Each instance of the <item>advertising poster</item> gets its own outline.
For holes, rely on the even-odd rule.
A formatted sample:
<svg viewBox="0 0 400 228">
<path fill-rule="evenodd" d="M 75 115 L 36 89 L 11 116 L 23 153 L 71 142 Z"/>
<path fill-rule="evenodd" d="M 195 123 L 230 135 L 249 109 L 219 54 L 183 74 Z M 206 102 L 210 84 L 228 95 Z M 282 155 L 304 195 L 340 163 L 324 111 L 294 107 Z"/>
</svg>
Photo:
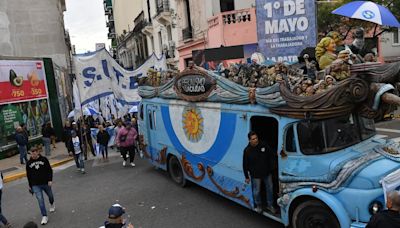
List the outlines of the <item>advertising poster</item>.
<svg viewBox="0 0 400 228">
<path fill-rule="evenodd" d="M 0 60 L 0 104 L 2 104 L 19 101 L 24 101 L 34 99 L 43 98 L 47 97 L 45 78 L 44 66 L 43 61 L 37 60 Z"/>
<path fill-rule="evenodd" d="M 37 136 L 41 134 L 41 128 L 45 123 L 50 121 L 50 116 L 49 107 L 47 99 L 41 99 L 39 100 L 32 100 L 32 101 L 16 103 L 4 105 L 0 105 L 0 146 L 4 145 L 10 142 L 15 142 L 14 136 L 16 128 L 22 124 L 25 124 L 27 131 L 28 129 L 29 136 Z"/>
<path fill-rule="evenodd" d="M 298 62 L 298 56 L 301 51 L 307 47 L 315 47 L 317 42 L 315 1 L 301 0 L 277 0 L 273 1 L 269 0 L 256 0 L 256 5 L 258 40 L 259 49 L 267 61 L 278 62 L 285 62 L 294 63 Z"/>
</svg>

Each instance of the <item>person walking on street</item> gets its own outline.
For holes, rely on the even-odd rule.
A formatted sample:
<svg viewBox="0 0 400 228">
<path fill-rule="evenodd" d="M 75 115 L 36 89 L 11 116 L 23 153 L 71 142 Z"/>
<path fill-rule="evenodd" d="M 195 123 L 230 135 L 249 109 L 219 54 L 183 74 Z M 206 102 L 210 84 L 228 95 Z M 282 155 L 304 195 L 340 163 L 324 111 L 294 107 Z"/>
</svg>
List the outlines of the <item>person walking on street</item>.
<svg viewBox="0 0 400 228">
<path fill-rule="evenodd" d="M 38 201 L 39 206 L 42 216 L 41 224 L 44 225 L 48 223 L 47 211 L 46 210 L 45 203 L 43 195 L 43 190 L 47 194 L 50 203 L 50 207 L 49 211 L 54 213 L 55 209 L 54 198 L 52 190 L 53 171 L 47 158 L 40 155 L 39 150 L 35 147 L 31 147 L 31 155 L 29 160 L 26 165 L 26 172 L 29 185 L 29 190 L 32 194 L 34 193 Z"/>
<path fill-rule="evenodd" d="M 119 146 L 121 150 L 123 157 L 124 161 L 123 162 L 123 166 L 126 166 L 126 162 L 127 158 L 126 156 L 128 152 L 129 153 L 130 163 L 132 167 L 135 167 L 134 161 L 135 151 L 135 141 L 137 136 L 137 132 L 136 131 L 132 126 L 130 121 L 127 121 L 125 127 L 119 130 L 117 137 L 117 146 Z"/>
<path fill-rule="evenodd" d="M 67 149 L 68 154 L 70 154 L 71 155 L 73 151 L 72 138 L 71 133 L 73 129 L 69 121 L 66 121 L 65 124 L 63 131 L 63 140 Z"/>
<path fill-rule="evenodd" d="M 265 186 L 267 205 L 268 210 L 275 214 L 276 210 L 273 206 L 273 202 L 272 169 L 273 152 L 271 148 L 266 144 L 258 141 L 258 136 L 254 131 L 248 133 L 249 144 L 245 149 L 243 155 L 243 168 L 246 184 L 251 182 L 254 204 L 255 202 L 255 211 L 261 214 L 262 210 L 261 184 L 263 182 Z"/>
<path fill-rule="evenodd" d="M 103 125 L 99 125 L 98 127 L 99 131 L 97 135 L 97 143 L 99 143 L 99 149 L 102 155 L 103 159 L 104 160 L 108 159 L 108 142 L 110 138 L 110 136 L 108 132 L 104 129 Z"/>
<path fill-rule="evenodd" d="M 99 227 L 102 228 L 124 228 L 122 227 L 129 228 L 134 228 L 134 226 L 130 223 L 126 224 L 126 223 L 123 218 L 123 216 L 125 213 L 125 209 L 119 204 L 115 204 L 111 206 L 109 210 L 108 220 L 104 223 L 104 226 Z"/>
<path fill-rule="evenodd" d="M 47 123 L 43 125 L 42 130 L 42 139 L 45 150 L 45 156 L 50 156 L 51 154 L 51 148 L 50 146 L 52 139 L 55 135 L 54 129 L 52 127 L 50 122 L 47 122 Z"/>
<path fill-rule="evenodd" d="M 75 130 L 72 130 L 71 137 L 72 135 L 72 144 L 73 146 L 72 151 L 78 172 L 80 170 L 83 175 L 85 173 L 84 164 L 84 158 L 81 145 L 80 140 Z"/>
<path fill-rule="evenodd" d="M 0 172 L 1 179 L 0 180 L 0 222 L 3 223 L 5 228 L 9 228 L 12 227 L 10 223 L 7 220 L 2 213 L 1 206 L 2 193 L 3 185 L 3 174 L 4 173 Z"/>
<path fill-rule="evenodd" d="M 84 150 L 85 160 L 87 160 L 87 152 L 88 148 L 94 157 L 96 156 L 96 153 L 95 153 L 92 141 L 91 132 L 90 126 L 86 123 L 83 126 L 83 133 L 82 131 L 83 136 L 83 140 Z"/>
<path fill-rule="evenodd" d="M 117 139 L 118 133 L 123 126 L 122 120 L 120 119 L 119 118 L 116 122 L 116 127 L 115 125 L 114 132 L 115 136 L 114 139 L 114 143 L 112 144 L 116 145 L 117 149 L 117 152 L 120 152 L 121 156 L 122 157 L 123 157 L 120 148 L 117 143 Z"/>
<path fill-rule="evenodd" d="M 398 191 L 393 191 L 388 193 L 388 197 L 386 207 L 387 205 L 387 210 L 383 210 L 375 214 L 371 217 L 369 222 L 366 227 L 367 228 L 400 228 L 400 192 Z"/>
<path fill-rule="evenodd" d="M 21 164 L 25 164 L 26 161 L 27 163 L 27 151 L 28 139 L 22 128 L 23 127 L 17 127 L 16 132 L 15 138 L 20 156 L 20 162 Z"/>
</svg>

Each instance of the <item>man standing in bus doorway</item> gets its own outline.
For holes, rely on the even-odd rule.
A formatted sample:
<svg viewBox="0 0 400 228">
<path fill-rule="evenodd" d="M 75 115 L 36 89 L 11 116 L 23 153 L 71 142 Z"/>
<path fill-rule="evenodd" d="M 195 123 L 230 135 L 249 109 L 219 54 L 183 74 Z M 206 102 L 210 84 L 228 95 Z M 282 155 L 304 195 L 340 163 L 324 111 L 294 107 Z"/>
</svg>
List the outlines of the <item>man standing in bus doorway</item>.
<svg viewBox="0 0 400 228">
<path fill-rule="evenodd" d="M 387 205 L 387 210 L 383 210 L 375 214 L 371 217 L 369 222 L 366 227 L 367 228 L 399 228 L 400 226 L 400 192 L 398 191 L 393 191 L 388 193 L 388 197 L 386 207 Z"/>
<path fill-rule="evenodd" d="M 247 184 L 251 182 L 254 204 L 255 202 L 255 211 L 261 214 L 262 210 L 261 189 L 261 185 L 263 182 L 265 186 L 267 205 L 267 209 L 274 214 L 277 212 L 273 205 L 273 193 L 272 174 L 273 168 L 272 164 L 273 158 L 273 151 L 267 144 L 263 142 L 259 142 L 257 134 L 253 131 L 249 131 L 248 136 L 249 143 L 244 150 L 243 157 L 243 169 L 245 177 L 245 181 Z"/>
</svg>

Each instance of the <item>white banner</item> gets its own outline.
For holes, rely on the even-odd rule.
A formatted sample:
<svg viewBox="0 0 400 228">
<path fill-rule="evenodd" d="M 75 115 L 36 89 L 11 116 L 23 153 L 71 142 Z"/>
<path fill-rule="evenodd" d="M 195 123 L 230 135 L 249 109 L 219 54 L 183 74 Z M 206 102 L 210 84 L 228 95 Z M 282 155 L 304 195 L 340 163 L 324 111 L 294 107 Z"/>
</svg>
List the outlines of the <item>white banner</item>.
<svg viewBox="0 0 400 228">
<path fill-rule="evenodd" d="M 158 71 L 162 71 L 167 69 L 165 54 L 159 60 L 155 54 L 151 55 L 147 61 L 137 69 L 133 71 L 128 71 L 121 67 L 110 55 L 107 50 L 103 49 L 89 54 L 76 55 L 73 57 L 76 73 L 77 84 L 80 95 L 81 104 L 84 105 L 102 97 L 113 94 L 116 100 L 123 104 L 133 105 L 137 105 L 141 99 L 138 93 L 138 79 L 142 77 L 146 77 L 149 69 L 152 68 Z"/>
</svg>

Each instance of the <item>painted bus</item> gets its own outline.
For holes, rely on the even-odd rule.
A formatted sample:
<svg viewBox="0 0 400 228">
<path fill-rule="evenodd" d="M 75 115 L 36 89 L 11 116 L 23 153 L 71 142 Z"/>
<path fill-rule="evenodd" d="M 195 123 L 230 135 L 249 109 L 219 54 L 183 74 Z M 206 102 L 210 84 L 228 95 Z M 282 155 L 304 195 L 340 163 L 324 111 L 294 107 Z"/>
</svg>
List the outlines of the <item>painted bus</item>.
<svg viewBox="0 0 400 228">
<path fill-rule="evenodd" d="M 329 100 L 322 102 L 321 107 L 312 109 L 292 108 L 287 105 L 299 105 L 288 96 L 284 97 L 282 83 L 264 88 L 246 88 L 211 72 L 194 67 L 184 71 L 165 85 L 157 87 L 149 86 L 139 86 L 139 93 L 142 99 L 138 109 L 140 146 L 146 158 L 155 166 L 168 172 L 172 180 L 182 187 L 190 181 L 225 197 L 252 210 L 254 206 L 251 185 L 246 184 L 242 166 L 243 152 L 248 143 L 247 135 L 249 131 L 257 132 L 259 139 L 267 143 L 274 151 L 273 172 L 274 200 L 279 211 L 276 215 L 269 211 L 261 212 L 264 216 L 295 228 L 314 227 L 364 227 L 372 215 L 385 207 L 385 200 L 382 180 L 389 181 L 391 186 L 400 187 L 400 159 L 399 148 L 392 142 L 377 138 L 373 119 L 365 117 L 351 105 L 342 105 L 338 107 L 328 107 Z M 365 95 L 360 95 L 360 89 L 353 86 L 368 86 L 358 78 L 340 84 L 355 91 L 355 97 L 350 96 L 347 88 L 346 94 L 336 95 L 336 97 L 359 102 Z M 319 98 L 335 97 L 329 94 Z"/>
</svg>

